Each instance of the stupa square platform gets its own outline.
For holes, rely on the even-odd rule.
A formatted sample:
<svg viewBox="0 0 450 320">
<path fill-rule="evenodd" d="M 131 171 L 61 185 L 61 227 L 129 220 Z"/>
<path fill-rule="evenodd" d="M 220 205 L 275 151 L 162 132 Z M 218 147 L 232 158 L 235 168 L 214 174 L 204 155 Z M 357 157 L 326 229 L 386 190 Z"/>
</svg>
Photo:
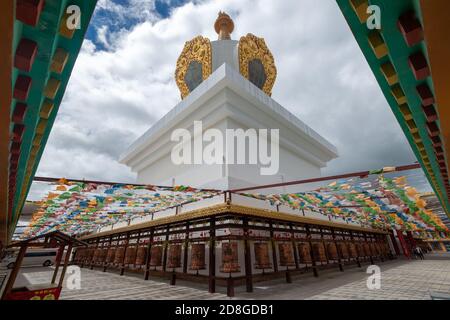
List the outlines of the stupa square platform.
<svg viewBox="0 0 450 320">
<path fill-rule="evenodd" d="M 338 155 L 336 148 L 311 128 L 246 79 L 228 64 L 224 63 L 205 80 L 191 93 L 135 142 L 122 156 L 120 161 L 129 166 L 137 173 L 137 182 L 142 183 L 150 182 L 163 185 L 182 184 L 207 188 L 228 189 L 320 176 L 320 170 L 329 161 Z M 225 134 L 226 129 L 241 129 L 246 130 L 250 128 L 261 129 L 274 128 L 279 129 L 279 171 L 276 175 L 266 176 L 260 174 L 261 164 L 253 165 L 249 164 L 175 165 L 171 160 L 171 151 L 177 142 L 171 141 L 171 133 L 178 128 L 188 129 L 194 137 L 193 121 L 202 121 L 203 129 L 216 128 Z"/>
</svg>

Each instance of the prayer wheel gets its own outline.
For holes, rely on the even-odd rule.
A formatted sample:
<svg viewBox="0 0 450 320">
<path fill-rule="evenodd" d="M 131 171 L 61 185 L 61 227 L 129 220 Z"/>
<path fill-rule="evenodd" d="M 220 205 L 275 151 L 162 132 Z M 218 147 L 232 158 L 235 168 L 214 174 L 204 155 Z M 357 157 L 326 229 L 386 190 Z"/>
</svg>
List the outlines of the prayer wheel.
<svg viewBox="0 0 450 320">
<path fill-rule="evenodd" d="M 116 264 L 122 264 L 122 263 L 124 259 L 125 252 L 125 248 L 123 247 L 118 247 L 116 250 L 114 262 Z"/>
<path fill-rule="evenodd" d="M 88 262 L 92 261 L 95 249 L 91 248 L 92 249 L 88 249 L 88 252 L 86 258 L 87 262 Z"/>
<path fill-rule="evenodd" d="M 390 247 L 389 245 L 384 243 L 380 243 L 379 245 L 379 249 L 381 254 L 386 255 L 390 253 Z"/>
<path fill-rule="evenodd" d="M 321 242 L 314 242 L 312 245 L 313 250 L 315 259 L 317 261 L 323 262 L 327 262 L 327 258 L 326 256 L 324 244 Z"/>
<path fill-rule="evenodd" d="M 75 263 L 78 263 L 79 259 L 79 255 L 80 255 L 79 249 L 74 251 L 75 252 L 72 260 L 74 264 Z"/>
<path fill-rule="evenodd" d="M 376 254 L 378 255 L 382 255 L 382 250 L 380 245 L 378 242 L 374 244 Z"/>
<path fill-rule="evenodd" d="M 336 245 L 334 242 L 328 242 L 327 247 L 328 257 L 329 255 L 330 260 L 338 260 L 339 258 Z"/>
<path fill-rule="evenodd" d="M 202 270 L 206 268 L 205 259 L 205 244 L 201 243 L 195 243 L 197 244 L 192 244 L 191 249 L 191 260 L 190 269 L 193 270 Z"/>
<path fill-rule="evenodd" d="M 97 261 L 98 263 L 98 258 L 100 254 L 101 249 L 97 248 L 98 249 L 93 249 L 92 262 L 96 263 Z"/>
<path fill-rule="evenodd" d="M 107 254 L 106 259 L 106 263 L 112 263 L 114 262 L 116 249 L 114 248 L 109 248 Z"/>
<path fill-rule="evenodd" d="M 81 249 L 79 249 L 80 251 L 80 255 L 78 261 L 80 263 L 84 261 L 85 261 L 87 253 L 87 249 L 85 248 Z"/>
<path fill-rule="evenodd" d="M 79 263 L 77 262 L 81 261 L 81 256 L 82 252 L 81 250 L 83 249 L 77 249 L 75 252 L 75 254 L 73 260 L 74 263 Z"/>
<path fill-rule="evenodd" d="M 137 250 L 135 264 L 138 265 L 144 265 L 146 261 L 146 247 L 144 246 L 139 246 Z"/>
<path fill-rule="evenodd" d="M 87 249 L 85 248 L 81 249 L 80 250 L 80 258 L 79 262 L 83 262 L 86 261 L 87 251 Z"/>
<path fill-rule="evenodd" d="M 136 247 L 134 246 L 128 246 L 126 250 L 124 264 L 128 265 L 130 264 L 134 264 L 136 259 Z"/>
<path fill-rule="evenodd" d="M 156 267 L 157 266 L 162 266 L 162 255 L 163 247 L 161 246 L 153 246 L 151 249 L 151 255 L 150 262 L 150 266 Z"/>
<path fill-rule="evenodd" d="M 88 261 L 89 249 L 87 248 L 85 249 L 83 249 L 82 260 L 83 262 L 87 262 Z"/>
<path fill-rule="evenodd" d="M 168 254 L 168 258 L 167 267 L 170 268 L 176 268 L 181 267 L 181 256 L 182 248 L 181 244 L 175 244 L 169 246 Z"/>
<path fill-rule="evenodd" d="M 370 246 L 369 243 L 365 242 L 364 244 L 363 242 L 363 251 L 365 256 L 371 256 Z"/>
<path fill-rule="evenodd" d="M 90 251 L 92 251 L 88 248 L 86 249 L 85 250 L 85 251 L 83 255 L 83 261 L 87 262 L 89 259 Z"/>
<path fill-rule="evenodd" d="M 310 251 L 310 247 L 309 243 L 299 243 L 298 246 L 298 250 L 299 254 L 300 262 L 304 264 L 308 264 L 312 263 L 311 255 Z"/>
<path fill-rule="evenodd" d="M 357 258 L 358 256 L 358 252 L 357 252 L 355 244 L 352 242 L 348 244 L 348 246 L 350 258 Z"/>
<path fill-rule="evenodd" d="M 81 249 L 80 256 L 80 261 L 84 260 L 87 254 L 87 250 L 88 249 L 85 248 Z"/>
<path fill-rule="evenodd" d="M 105 249 L 103 248 L 101 248 L 98 255 L 97 260 L 98 263 L 103 263 L 105 259 L 106 253 Z"/>
<path fill-rule="evenodd" d="M 238 243 L 236 242 L 223 242 L 222 245 L 222 265 L 220 271 L 226 273 L 231 273 L 240 272 L 240 266 L 238 260 Z"/>
<path fill-rule="evenodd" d="M 108 250 L 106 248 L 102 248 L 100 251 L 100 252 L 98 256 L 98 262 L 100 263 L 104 263 L 107 253 Z"/>
<path fill-rule="evenodd" d="M 348 249 L 345 243 L 341 242 L 337 244 L 339 245 L 338 246 L 341 254 L 341 258 L 343 259 L 347 259 L 349 258 L 349 254 Z"/>
<path fill-rule="evenodd" d="M 98 260 L 101 250 L 102 249 L 98 248 L 94 250 L 94 252 L 92 260 L 94 262 L 98 262 Z"/>
<path fill-rule="evenodd" d="M 90 254 L 91 250 L 92 249 L 88 248 L 86 250 L 85 248 L 84 258 L 83 256 L 84 260 L 84 261 L 88 261 L 89 259 Z"/>
<path fill-rule="evenodd" d="M 280 266 L 295 266 L 294 256 L 292 243 L 288 243 L 286 242 L 284 243 L 280 243 L 278 244 L 280 259 Z"/>
<path fill-rule="evenodd" d="M 385 255 L 387 254 L 384 243 L 380 243 L 378 244 L 379 248 L 380 254 Z"/>
<path fill-rule="evenodd" d="M 386 243 L 384 243 L 383 248 L 383 250 L 384 248 L 383 253 L 386 255 L 390 253 L 390 248 L 388 244 Z"/>
<path fill-rule="evenodd" d="M 85 260 L 88 261 L 90 261 L 92 258 L 93 254 L 93 250 L 90 248 L 86 250 Z"/>
<path fill-rule="evenodd" d="M 267 269 L 272 268 L 272 265 L 270 261 L 269 254 L 269 246 L 267 242 L 260 242 L 254 244 L 255 262 L 255 268 L 258 269 Z"/>
<path fill-rule="evenodd" d="M 369 246 L 370 246 L 370 251 L 372 256 L 377 256 L 378 254 L 376 247 L 376 244 L 372 242 L 371 242 Z"/>
<path fill-rule="evenodd" d="M 359 257 L 364 257 L 365 255 L 363 247 L 361 243 L 357 243 L 356 246 L 356 250 Z"/>
<path fill-rule="evenodd" d="M 79 259 L 79 250 L 74 249 L 76 250 L 74 250 L 74 255 L 72 260 L 75 264 Z"/>
</svg>

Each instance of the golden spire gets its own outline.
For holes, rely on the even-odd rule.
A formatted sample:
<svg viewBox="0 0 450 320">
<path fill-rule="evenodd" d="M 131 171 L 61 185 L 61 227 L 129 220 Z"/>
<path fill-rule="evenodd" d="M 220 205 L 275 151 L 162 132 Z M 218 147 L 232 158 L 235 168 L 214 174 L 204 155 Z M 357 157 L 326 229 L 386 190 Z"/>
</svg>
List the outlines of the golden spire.
<svg viewBox="0 0 450 320">
<path fill-rule="evenodd" d="M 229 15 L 224 12 L 220 11 L 214 25 L 215 31 L 219 34 L 218 39 L 221 40 L 231 40 L 230 35 L 233 31 L 234 29 L 234 25 L 233 21 L 230 17 Z"/>
</svg>

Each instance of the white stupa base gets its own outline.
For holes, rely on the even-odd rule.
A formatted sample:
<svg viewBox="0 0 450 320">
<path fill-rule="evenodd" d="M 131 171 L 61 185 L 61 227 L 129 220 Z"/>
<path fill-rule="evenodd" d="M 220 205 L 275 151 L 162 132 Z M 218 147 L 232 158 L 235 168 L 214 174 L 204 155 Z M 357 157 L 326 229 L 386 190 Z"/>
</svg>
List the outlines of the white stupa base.
<svg viewBox="0 0 450 320">
<path fill-rule="evenodd" d="M 337 151 L 335 147 L 238 73 L 225 63 L 216 70 L 182 101 L 137 140 L 121 158 L 121 162 L 131 167 L 137 174 L 138 183 L 165 185 L 187 185 L 206 188 L 229 189 L 295 180 L 320 176 L 321 170 L 327 162 L 337 157 Z M 182 128 L 189 130 L 194 137 L 194 121 L 201 121 L 204 131 L 210 128 L 218 129 L 225 136 L 226 129 L 279 129 L 279 171 L 273 175 L 261 175 L 261 164 L 208 164 L 175 165 L 171 158 L 172 149 L 178 143 L 171 140 L 171 134 L 175 129 Z M 285 187 L 270 191 L 286 191 Z"/>
</svg>

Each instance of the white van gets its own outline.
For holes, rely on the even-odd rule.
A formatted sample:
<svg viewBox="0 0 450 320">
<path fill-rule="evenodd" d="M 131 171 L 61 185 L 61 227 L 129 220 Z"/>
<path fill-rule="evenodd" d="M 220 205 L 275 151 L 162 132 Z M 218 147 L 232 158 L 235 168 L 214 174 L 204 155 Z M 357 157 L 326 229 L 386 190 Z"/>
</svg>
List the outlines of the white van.
<svg viewBox="0 0 450 320">
<path fill-rule="evenodd" d="M 54 264 L 55 260 L 59 248 L 29 248 L 26 252 L 22 262 L 22 266 L 43 266 L 47 267 Z M 5 258 L 1 261 L 0 265 L 5 266 L 9 269 L 13 268 L 17 258 L 18 250 L 7 250 Z"/>
</svg>

